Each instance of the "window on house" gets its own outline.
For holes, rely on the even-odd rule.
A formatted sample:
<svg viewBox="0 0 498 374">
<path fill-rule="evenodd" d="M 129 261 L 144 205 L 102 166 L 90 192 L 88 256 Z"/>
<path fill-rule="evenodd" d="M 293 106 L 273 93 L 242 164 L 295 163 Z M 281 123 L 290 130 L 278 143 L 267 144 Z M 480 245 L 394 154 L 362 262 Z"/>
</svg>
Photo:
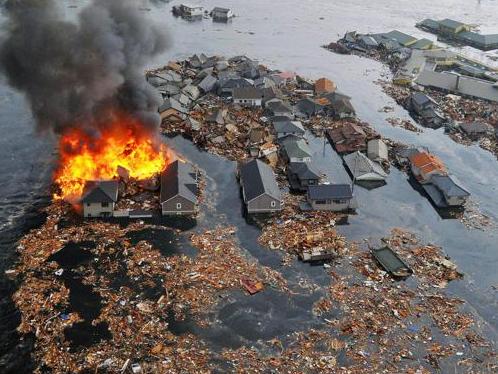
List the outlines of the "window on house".
<svg viewBox="0 0 498 374">
<path fill-rule="evenodd" d="M 181 203 L 177 203 L 176 206 L 177 209 L 181 209 L 182 206 Z"/>
<path fill-rule="evenodd" d="M 91 205 L 91 203 L 87 203 L 87 207 L 90 207 Z"/>
<path fill-rule="evenodd" d="M 332 203 L 339 204 L 343 204 L 347 202 L 346 200 L 334 199 L 336 200 L 331 200 L 334 202 Z"/>
<path fill-rule="evenodd" d="M 317 200 L 316 199 L 315 204 L 320 205 L 324 205 L 328 202 L 325 200 Z"/>
<path fill-rule="evenodd" d="M 276 202 L 275 201 L 271 201 L 271 207 L 275 207 L 276 206 Z"/>
<path fill-rule="evenodd" d="M 109 203 L 107 202 L 102 202 L 101 205 L 104 209 L 104 207 L 109 207 Z"/>
</svg>

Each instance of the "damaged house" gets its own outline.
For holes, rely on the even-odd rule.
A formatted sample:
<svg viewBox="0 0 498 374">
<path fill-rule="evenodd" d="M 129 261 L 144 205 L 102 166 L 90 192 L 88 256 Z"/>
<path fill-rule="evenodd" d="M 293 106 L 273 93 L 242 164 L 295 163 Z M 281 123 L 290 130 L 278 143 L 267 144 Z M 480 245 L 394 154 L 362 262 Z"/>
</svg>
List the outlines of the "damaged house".
<svg viewBox="0 0 498 374">
<path fill-rule="evenodd" d="M 178 160 L 170 164 L 161 174 L 161 185 L 160 198 L 161 210 L 163 215 L 182 215 L 195 214 L 197 211 L 197 205 L 198 201 L 197 194 L 197 173 L 191 165 Z"/>
<path fill-rule="evenodd" d="M 259 160 L 255 159 L 241 166 L 239 173 L 242 190 L 243 199 L 249 213 L 269 213 L 279 211 L 282 209 L 283 202 L 280 190 L 277 184 L 274 173 L 270 166 Z"/>
<path fill-rule="evenodd" d="M 430 183 L 422 185 L 423 187 L 431 199 L 438 208 L 443 208 L 460 207 L 465 204 L 470 194 L 462 185 L 456 177 L 449 175 L 433 175 L 430 179 Z"/>
<path fill-rule="evenodd" d="M 329 141 L 334 147 L 339 154 L 349 153 L 357 151 L 365 151 L 367 147 L 366 143 L 367 139 L 366 133 L 363 130 L 360 125 L 353 123 L 346 123 L 336 128 L 327 130 L 326 135 Z"/>
<path fill-rule="evenodd" d="M 310 162 L 290 162 L 287 168 L 287 177 L 290 185 L 293 190 L 298 191 L 306 191 L 309 186 L 318 185 L 320 180 L 320 176 L 319 173 Z"/>
<path fill-rule="evenodd" d="M 175 122 L 179 122 L 183 121 L 188 113 L 188 109 L 185 108 L 180 102 L 173 98 L 167 98 L 159 108 L 160 117 L 162 121 Z"/>
<path fill-rule="evenodd" d="M 311 162 L 312 156 L 311 150 L 308 145 L 304 139 L 300 138 L 291 135 L 282 139 L 281 146 L 281 152 L 285 161 L 290 163 L 295 162 Z"/>
<path fill-rule="evenodd" d="M 83 217 L 112 217 L 116 203 L 118 199 L 118 191 L 119 183 L 115 180 L 109 180 L 107 181 L 87 181 L 85 184 L 81 200 L 83 207 Z"/>
<path fill-rule="evenodd" d="M 411 95 L 410 100 L 410 106 L 413 112 L 417 115 L 421 117 L 424 126 L 437 129 L 444 125 L 446 121 L 445 117 L 439 112 L 437 103 L 430 97 L 426 95 L 419 92 L 416 92 Z"/>
<path fill-rule="evenodd" d="M 274 131 L 278 140 L 285 137 L 291 135 L 298 137 L 303 137 L 305 133 L 304 127 L 302 125 L 300 121 L 292 121 L 288 119 L 287 120 L 274 122 L 273 125 Z"/>
</svg>

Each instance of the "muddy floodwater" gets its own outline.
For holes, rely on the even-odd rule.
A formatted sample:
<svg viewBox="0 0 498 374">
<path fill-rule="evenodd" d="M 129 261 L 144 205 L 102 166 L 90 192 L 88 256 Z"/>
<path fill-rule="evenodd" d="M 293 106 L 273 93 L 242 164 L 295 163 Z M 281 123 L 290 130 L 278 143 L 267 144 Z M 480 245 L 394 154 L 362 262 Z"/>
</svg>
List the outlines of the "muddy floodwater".
<svg viewBox="0 0 498 374">
<path fill-rule="evenodd" d="M 171 35 L 173 45 L 167 54 L 149 64 L 149 68 L 164 65 L 170 60 L 201 52 L 229 56 L 245 54 L 272 68 L 297 71 L 300 75 L 315 79 L 324 75 L 336 82 L 340 90 L 350 96 L 360 119 L 370 123 L 380 134 L 396 141 L 429 147 L 465 185 L 482 212 L 498 223 L 498 162 L 490 153 L 476 146 L 464 146 L 454 142 L 440 130 L 423 129 L 422 134 L 391 126 L 385 120 L 389 117 L 409 118 L 408 113 L 385 94 L 375 82 L 380 78 L 389 79 L 391 73 L 380 63 L 360 57 L 336 55 L 319 47 L 334 40 L 347 31 L 380 32 L 398 29 L 417 37 L 436 38 L 415 28 L 415 23 L 425 18 L 452 18 L 479 25 L 482 32 L 498 32 L 498 1 L 485 0 L 477 1 L 419 1 L 416 5 L 411 1 L 367 1 L 292 0 L 233 2 L 207 0 L 191 2 L 209 9 L 218 6 L 230 6 L 238 17 L 228 24 L 212 23 L 211 19 L 189 22 L 172 17 L 170 8 L 179 2 L 137 1 L 144 14 L 162 23 Z M 467 228 L 458 220 L 443 220 L 425 196 L 411 186 L 406 175 L 392 167 L 386 185 L 373 190 L 354 187 L 360 209 L 337 229 L 351 241 L 377 241 L 395 227 L 403 227 L 419 235 L 423 241 L 441 246 L 465 275 L 463 280 L 450 283 L 448 292 L 466 300 L 470 308 L 479 315 L 489 338 L 497 345 L 498 338 L 498 224 L 480 230 Z M 50 135 L 40 137 L 34 133 L 32 116 L 22 96 L 13 90 L 0 78 L 0 262 L 1 278 L 15 260 L 15 243 L 25 230 L 36 226 L 43 218 L 36 214 L 36 208 L 47 203 L 50 173 L 54 165 L 54 140 Z M 291 332 L 317 326 L 311 311 L 313 303 L 326 292 L 319 289 L 289 299 L 272 288 L 249 299 L 239 292 L 220 302 L 212 317 L 217 322 L 209 329 L 201 329 L 188 321 L 170 323 L 173 333 L 194 332 L 216 347 L 235 346 L 285 336 Z M 193 231 L 220 225 L 237 226 L 237 238 L 243 250 L 262 264 L 278 269 L 292 283 L 326 285 L 330 277 L 320 268 L 297 262 L 292 267 L 280 268 L 280 255 L 256 244 L 261 231 L 243 217 L 239 188 L 235 176 L 235 163 L 199 150 L 186 139 L 177 137 L 164 139 L 177 153 L 197 165 L 207 176 L 206 203 L 196 224 L 185 228 Z M 0 310 L 0 366 L 24 359 L 29 372 L 28 356 L 31 348 L 29 339 L 19 342 L 15 329 L 20 318 L 9 297 L 16 285 L 2 278 Z M 351 182 L 340 158 L 325 140 L 308 135 L 315 165 L 334 182 Z M 79 305 L 89 313 L 99 306 L 99 300 L 81 285 L 69 268 L 65 280 L 78 299 L 78 292 L 90 305 Z M 68 19 L 72 18 L 88 1 L 70 0 L 61 5 Z M 153 240 L 154 233 L 138 232 L 132 240 Z M 97 326 L 88 334 L 106 337 L 106 326 Z M 470 48 L 463 48 L 469 55 L 484 59 L 486 55 Z M 174 250 L 194 256 L 196 252 L 187 247 Z M 384 106 L 394 106 L 394 113 L 378 112 Z M 69 331 L 67 338 L 80 344 L 79 338 Z M 64 268 L 66 259 L 63 253 L 56 259 Z M 73 300 L 75 309 L 83 300 Z M 83 251 L 80 261 L 87 261 Z M 163 248 L 166 256 L 171 248 Z M 155 238 L 160 242 L 170 238 Z M 489 56 L 498 56 L 494 51 Z"/>
</svg>

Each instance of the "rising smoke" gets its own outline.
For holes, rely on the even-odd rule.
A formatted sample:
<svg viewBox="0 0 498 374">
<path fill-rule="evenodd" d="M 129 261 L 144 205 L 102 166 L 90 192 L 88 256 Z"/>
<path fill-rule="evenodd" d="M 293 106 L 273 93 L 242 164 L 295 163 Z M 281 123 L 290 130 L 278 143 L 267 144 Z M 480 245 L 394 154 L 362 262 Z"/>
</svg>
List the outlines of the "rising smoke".
<svg viewBox="0 0 498 374">
<path fill-rule="evenodd" d="M 124 112 L 137 118 L 144 124 L 144 128 L 154 132 L 160 121 L 157 111 L 161 99 L 155 90 L 145 81 L 143 68 L 147 60 L 161 53 L 168 47 L 169 41 L 162 27 L 145 20 L 131 0 L 95 0 L 80 13 L 75 24 L 63 19 L 54 0 L 6 0 L 5 9 L 8 20 L 0 40 L 0 67 L 11 85 L 25 93 L 37 122 L 37 128 L 41 131 L 51 130 L 60 135 L 69 127 L 79 126 L 89 134 L 97 135 L 106 122 L 106 117 L 112 114 L 112 109 Z"/>
</svg>

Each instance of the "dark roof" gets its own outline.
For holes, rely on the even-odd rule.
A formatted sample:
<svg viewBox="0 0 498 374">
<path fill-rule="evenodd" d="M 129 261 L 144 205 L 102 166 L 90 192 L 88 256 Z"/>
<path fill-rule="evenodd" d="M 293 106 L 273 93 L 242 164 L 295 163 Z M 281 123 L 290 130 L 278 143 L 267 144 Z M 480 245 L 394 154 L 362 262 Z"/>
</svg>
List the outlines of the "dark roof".
<svg viewBox="0 0 498 374">
<path fill-rule="evenodd" d="M 281 195 L 280 190 L 276 182 L 274 174 L 271 168 L 267 164 L 257 159 L 248 162 L 240 168 L 240 174 L 246 200 L 246 203 L 265 193 L 278 200 L 281 200 Z"/>
<path fill-rule="evenodd" d="M 435 20 L 431 19 L 425 19 L 416 25 L 421 26 L 434 30 L 440 29 L 439 28 L 439 22 Z"/>
<path fill-rule="evenodd" d="M 117 180 L 110 180 L 108 181 L 87 181 L 85 184 L 81 200 L 84 203 L 109 203 L 116 202 L 118 197 L 118 185 L 119 185 Z"/>
<path fill-rule="evenodd" d="M 263 97 L 263 91 L 260 89 L 253 87 L 238 87 L 233 89 L 233 95 L 232 95 L 234 99 L 262 99 Z"/>
<path fill-rule="evenodd" d="M 278 112 L 283 112 L 292 113 L 292 109 L 282 101 L 274 101 L 266 104 L 266 108 L 273 113 Z"/>
<path fill-rule="evenodd" d="M 434 102 L 431 98 L 424 94 L 419 92 L 416 92 L 411 95 L 411 100 L 417 104 L 419 106 L 423 106 L 428 103 L 434 103 Z"/>
<path fill-rule="evenodd" d="M 285 153 L 289 159 L 294 158 L 304 158 L 311 157 L 312 153 L 307 143 L 302 139 L 291 136 L 284 138 L 282 142 L 283 150 L 284 148 Z"/>
<path fill-rule="evenodd" d="M 315 113 L 320 106 L 313 101 L 312 99 L 308 98 L 303 98 L 297 102 L 295 106 L 298 110 L 300 112 L 307 115 L 311 115 L 315 114 Z"/>
<path fill-rule="evenodd" d="M 405 45 L 407 44 L 414 43 L 417 39 L 412 36 L 404 33 L 397 30 L 394 30 L 387 33 L 384 33 L 383 36 L 389 39 L 395 40 L 401 44 Z"/>
<path fill-rule="evenodd" d="M 288 167 L 290 173 L 297 175 L 300 180 L 319 179 L 320 177 L 319 173 L 310 162 L 291 162 Z"/>
<path fill-rule="evenodd" d="M 195 204 L 197 201 L 197 195 L 196 172 L 190 164 L 177 160 L 170 164 L 161 174 L 161 181 L 160 204 L 178 195 L 183 197 Z"/>
<path fill-rule="evenodd" d="M 328 199 L 351 199 L 353 196 L 351 185 L 347 184 L 329 184 L 331 185 L 326 185 L 308 186 L 308 194 L 309 198 L 313 200 Z"/>
<path fill-rule="evenodd" d="M 443 176 L 435 175 L 431 177 L 431 182 L 441 191 L 447 196 L 452 197 L 463 197 L 470 196 L 470 194 L 460 183 L 456 177 L 448 175 L 449 176 Z"/>
</svg>

